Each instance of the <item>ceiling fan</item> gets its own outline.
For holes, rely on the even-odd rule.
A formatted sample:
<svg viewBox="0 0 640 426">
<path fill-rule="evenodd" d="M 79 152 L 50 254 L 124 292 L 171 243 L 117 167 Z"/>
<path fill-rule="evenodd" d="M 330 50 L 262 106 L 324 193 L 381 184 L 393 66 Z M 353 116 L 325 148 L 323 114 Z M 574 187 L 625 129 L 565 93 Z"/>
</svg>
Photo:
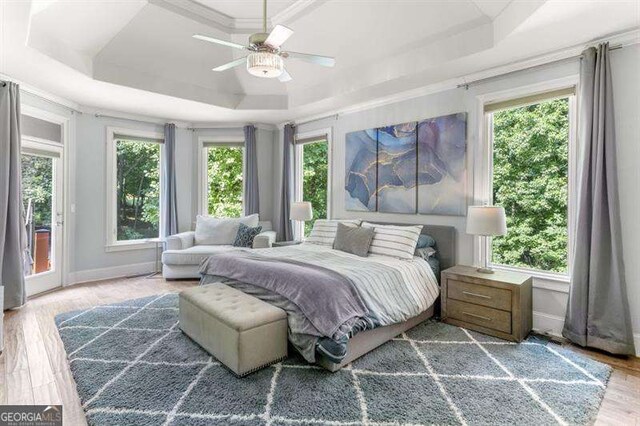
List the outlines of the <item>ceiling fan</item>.
<svg viewBox="0 0 640 426">
<path fill-rule="evenodd" d="M 267 34 L 267 0 L 263 0 L 263 32 L 250 35 L 248 46 L 199 34 L 194 34 L 192 38 L 252 52 L 247 56 L 216 67 L 213 71 L 224 71 L 245 64 L 248 72 L 255 76 L 265 78 L 277 78 L 283 83 L 293 79 L 284 66 L 284 58 L 298 59 L 304 61 L 327 67 L 334 67 L 335 59 L 331 57 L 286 51 L 281 51 L 281 45 L 293 34 L 293 30 L 281 25 L 277 25 Z"/>
</svg>

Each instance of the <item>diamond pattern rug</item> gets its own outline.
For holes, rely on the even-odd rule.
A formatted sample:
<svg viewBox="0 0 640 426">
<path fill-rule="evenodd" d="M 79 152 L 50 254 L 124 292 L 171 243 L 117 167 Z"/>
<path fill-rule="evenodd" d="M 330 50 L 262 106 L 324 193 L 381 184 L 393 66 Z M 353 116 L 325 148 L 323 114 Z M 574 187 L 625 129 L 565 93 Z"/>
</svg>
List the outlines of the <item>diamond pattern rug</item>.
<svg viewBox="0 0 640 426">
<path fill-rule="evenodd" d="M 454 424 L 589 424 L 595 420 L 611 371 L 610 367 L 532 337 L 522 344 L 515 344 L 434 321 L 421 324 L 335 373 L 310 365 L 294 353 L 288 360 L 238 379 L 178 329 L 177 294 L 162 294 L 155 296 L 58 315 L 56 321 L 89 425 L 208 425 L 212 424 L 269 425 L 328 424 L 333 425 Z"/>
</svg>

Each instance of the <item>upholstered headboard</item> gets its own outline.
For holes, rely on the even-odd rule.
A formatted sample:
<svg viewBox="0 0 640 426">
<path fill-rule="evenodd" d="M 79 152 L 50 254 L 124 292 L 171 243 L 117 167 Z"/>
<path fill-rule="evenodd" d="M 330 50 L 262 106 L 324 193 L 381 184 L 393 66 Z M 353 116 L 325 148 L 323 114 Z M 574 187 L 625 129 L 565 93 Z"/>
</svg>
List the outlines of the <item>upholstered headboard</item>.
<svg viewBox="0 0 640 426">
<path fill-rule="evenodd" d="M 436 241 L 441 270 L 454 266 L 456 263 L 456 230 L 454 226 L 431 225 L 423 225 L 422 234 L 427 234 L 433 237 Z M 371 222 L 374 223 L 403 226 L 410 225 L 405 223 Z"/>
</svg>

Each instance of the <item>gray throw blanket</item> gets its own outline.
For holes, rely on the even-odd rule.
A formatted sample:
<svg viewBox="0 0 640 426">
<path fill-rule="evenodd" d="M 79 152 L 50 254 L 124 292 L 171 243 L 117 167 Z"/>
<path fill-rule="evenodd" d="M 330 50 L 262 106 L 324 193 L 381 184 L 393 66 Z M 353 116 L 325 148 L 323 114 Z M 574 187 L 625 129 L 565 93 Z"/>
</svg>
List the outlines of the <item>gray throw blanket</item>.
<svg viewBox="0 0 640 426">
<path fill-rule="evenodd" d="M 257 286 L 278 294 L 295 304 L 321 335 L 335 339 L 341 337 L 339 330 L 350 330 L 358 321 L 369 313 L 356 288 L 350 280 L 335 271 L 306 263 L 284 258 L 266 257 L 256 253 L 237 251 L 230 253 L 223 253 L 211 256 L 202 263 L 200 269 L 201 274 L 214 275 Z"/>
</svg>

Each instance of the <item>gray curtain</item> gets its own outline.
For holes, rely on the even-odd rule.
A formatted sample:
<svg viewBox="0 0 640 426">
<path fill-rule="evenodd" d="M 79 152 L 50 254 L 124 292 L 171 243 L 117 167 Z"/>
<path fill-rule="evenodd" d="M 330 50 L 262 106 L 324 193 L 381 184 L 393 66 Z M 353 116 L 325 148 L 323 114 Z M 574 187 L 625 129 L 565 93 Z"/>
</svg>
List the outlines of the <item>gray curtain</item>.
<svg viewBox="0 0 640 426">
<path fill-rule="evenodd" d="M 23 269 L 23 254 L 26 248 L 26 235 L 23 210 L 21 180 L 21 145 L 20 122 L 20 106 L 19 85 L 9 82 L 0 82 L 0 285 L 4 286 L 4 309 L 19 307 L 26 302 L 26 294 Z"/>
<path fill-rule="evenodd" d="M 256 144 L 256 128 L 252 125 L 248 125 L 244 127 L 245 146 L 245 168 L 244 191 L 244 211 L 245 215 L 255 214 L 259 213 L 259 197 L 258 174 L 257 149 Z"/>
<path fill-rule="evenodd" d="M 571 274 L 571 286 L 563 333 L 565 337 L 577 344 L 597 348 L 615 354 L 635 354 L 624 271 L 618 191 L 612 84 L 608 43 L 583 51 L 580 75 L 579 141 L 583 150 L 580 159 L 580 176 L 578 200 L 575 254 Z"/>
<path fill-rule="evenodd" d="M 279 229 L 281 238 L 285 241 L 290 241 L 294 239 L 293 228 L 290 218 L 290 208 L 293 195 L 292 190 L 293 186 L 291 164 L 291 153 L 293 146 L 295 134 L 295 127 L 290 124 L 284 125 L 283 158 L 282 168 L 283 172 L 282 177 L 282 191 Z"/>
<path fill-rule="evenodd" d="M 162 216 L 162 222 L 161 237 L 165 238 L 178 232 L 177 198 L 176 187 L 175 150 L 175 124 L 165 124 L 164 129 L 164 150 L 162 158 L 162 174 L 163 178 L 161 214 Z"/>
</svg>

